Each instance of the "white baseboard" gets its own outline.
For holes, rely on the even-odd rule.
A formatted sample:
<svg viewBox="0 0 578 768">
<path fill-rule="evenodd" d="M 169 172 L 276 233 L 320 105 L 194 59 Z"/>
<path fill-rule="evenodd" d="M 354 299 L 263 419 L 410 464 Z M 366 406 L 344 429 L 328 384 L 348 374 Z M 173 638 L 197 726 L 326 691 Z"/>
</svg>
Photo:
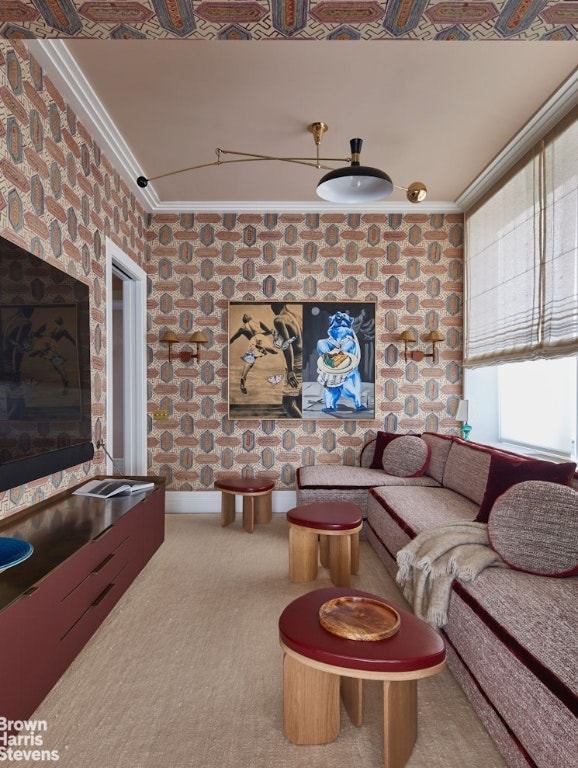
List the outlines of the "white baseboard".
<svg viewBox="0 0 578 768">
<path fill-rule="evenodd" d="M 217 491 L 195 491 L 189 492 L 167 491 L 166 496 L 166 513 L 199 514 L 220 513 L 221 505 L 221 493 Z M 296 505 L 296 491 L 274 491 L 272 495 L 272 503 L 273 513 L 283 514 Z M 236 511 L 240 513 L 242 509 L 242 497 L 236 497 Z"/>
</svg>

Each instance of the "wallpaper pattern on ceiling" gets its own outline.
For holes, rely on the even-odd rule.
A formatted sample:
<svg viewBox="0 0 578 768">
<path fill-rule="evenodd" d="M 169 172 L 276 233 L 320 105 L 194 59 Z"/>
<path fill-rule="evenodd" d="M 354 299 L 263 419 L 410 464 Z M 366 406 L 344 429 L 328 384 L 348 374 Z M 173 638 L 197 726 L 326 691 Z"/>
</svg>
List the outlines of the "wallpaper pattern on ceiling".
<svg viewBox="0 0 578 768">
<path fill-rule="evenodd" d="M 413 0 L 390 0 L 384 3 L 373 0 L 321 0 L 315 2 L 308 0 L 217 0 L 132 0 L 120 2 L 94 2 L 83 0 L 0 0 L 0 35 L 6 39 L 75 37 L 79 38 L 148 39 L 153 38 L 257 40 L 265 39 L 364 40 L 410 39 L 415 40 L 578 40 L 578 3 L 555 0 L 495 0 L 491 2 L 472 2 Z"/>
<path fill-rule="evenodd" d="M 462 389 L 463 216 L 459 214 L 266 214 L 211 214 L 154 215 L 147 234 L 146 267 L 150 280 L 148 346 L 149 426 L 148 449 L 150 473 L 166 476 L 170 490 L 211 490 L 215 479 L 235 473 L 274 479 L 278 489 L 293 489 L 297 467 L 309 464 L 356 464 L 364 441 L 378 429 L 405 432 L 439 431 L 459 434 L 454 416 Z M 228 312 L 229 301 L 274 301 L 347 301 L 375 301 L 376 419 L 354 421 L 328 417 L 311 421 L 289 420 L 232 420 L 228 418 L 228 386 L 239 388 L 239 381 L 230 375 Z M 405 362 L 398 334 L 406 328 L 413 328 L 419 338 L 438 328 L 445 336 L 438 361 Z M 188 345 L 176 347 L 170 364 L 167 347 L 158 342 L 164 330 L 172 330 L 184 343 L 193 331 L 202 330 L 210 341 L 200 349 L 200 362 L 180 362 L 177 353 Z M 166 411 L 168 419 L 153 420 L 153 411 Z M 239 341 L 230 354 L 241 355 L 244 349 Z"/>
</svg>

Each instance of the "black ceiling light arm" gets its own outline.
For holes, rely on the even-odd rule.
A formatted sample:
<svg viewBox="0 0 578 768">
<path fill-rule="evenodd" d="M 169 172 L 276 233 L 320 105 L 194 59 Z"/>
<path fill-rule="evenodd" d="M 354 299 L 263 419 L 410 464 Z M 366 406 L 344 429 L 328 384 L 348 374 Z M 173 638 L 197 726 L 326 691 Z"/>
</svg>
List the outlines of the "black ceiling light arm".
<svg viewBox="0 0 578 768">
<path fill-rule="evenodd" d="M 389 175 L 378 169 L 360 165 L 360 158 L 362 139 L 356 138 L 350 140 L 351 158 L 320 158 L 319 151 L 321 140 L 328 127 L 325 123 L 316 122 L 309 125 L 308 129 L 313 135 L 316 146 L 316 158 L 296 157 L 281 157 L 242 152 L 217 148 L 217 161 L 192 166 L 152 177 L 139 176 L 135 181 L 140 188 L 146 188 L 151 181 L 193 170 L 233 163 L 263 161 L 275 161 L 293 163 L 330 171 L 317 184 L 317 194 L 322 198 L 331 202 L 355 204 L 372 202 L 389 196 L 395 187 Z M 396 187 L 405 191 L 409 202 L 420 203 L 426 198 L 427 190 L 423 183 L 416 182 L 407 187 Z M 350 166 L 334 169 L 322 164 L 328 162 L 349 162 Z M 234 159 L 222 160 L 222 154 L 238 156 Z"/>
</svg>

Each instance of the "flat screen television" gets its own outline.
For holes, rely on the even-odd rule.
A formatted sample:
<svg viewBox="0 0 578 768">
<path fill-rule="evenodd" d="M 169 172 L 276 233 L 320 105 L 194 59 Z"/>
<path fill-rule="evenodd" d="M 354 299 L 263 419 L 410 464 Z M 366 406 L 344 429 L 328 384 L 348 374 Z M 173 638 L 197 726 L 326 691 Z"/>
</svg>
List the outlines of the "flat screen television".
<svg viewBox="0 0 578 768">
<path fill-rule="evenodd" d="M 0 236 L 0 492 L 90 460 L 95 453 L 91 438 L 91 398 L 89 289 L 86 284 Z"/>
</svg>

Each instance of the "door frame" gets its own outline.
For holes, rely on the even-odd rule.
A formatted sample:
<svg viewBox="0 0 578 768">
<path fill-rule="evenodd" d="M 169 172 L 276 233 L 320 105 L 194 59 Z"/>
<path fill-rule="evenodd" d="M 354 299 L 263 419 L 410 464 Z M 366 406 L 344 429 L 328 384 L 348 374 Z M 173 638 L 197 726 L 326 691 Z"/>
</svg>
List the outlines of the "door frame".
<svg viewBox="0 0 578 768">
<path fill-rule="evenodd" d="M 111 342 L 113 323 L 112 279 L 114 270 L 123 280 L 123 354 L 124 376 L 124 472 L 128 475 L 147 475 L 147 384 L 146 305 L 147 287 L 145 271 L 107 237 L 106 242 L 106 324 L 107 334 L 106 357 L 106 424 L 112 424 L 113 416 L 113 346 Z M 112 462 L 107 455 L 107 472 L 114 473 Z M 107 436 L 113 433 L 107 427 Z"/>
</svg>

